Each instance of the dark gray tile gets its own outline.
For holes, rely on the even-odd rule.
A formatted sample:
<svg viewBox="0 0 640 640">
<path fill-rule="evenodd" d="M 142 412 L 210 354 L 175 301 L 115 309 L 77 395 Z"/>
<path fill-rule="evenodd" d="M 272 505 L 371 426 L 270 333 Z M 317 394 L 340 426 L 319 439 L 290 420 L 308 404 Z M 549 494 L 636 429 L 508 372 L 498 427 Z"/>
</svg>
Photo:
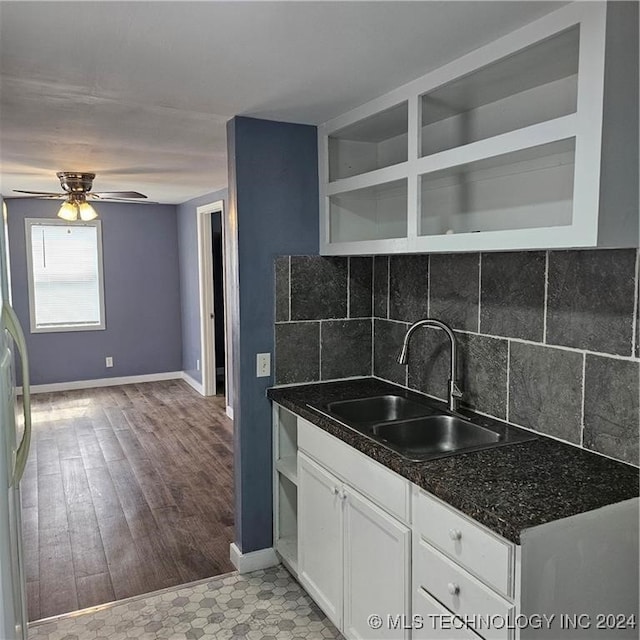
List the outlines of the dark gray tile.
<svg viewBox="0 0 640 640">
<path fill-rule="evenodd" d="M 413 322 L 427 317 L 428 309 L 428 255 L 390 255 L 389 276 L 389 318 L 406 322 Z"/>
<path fill-rule="evenodd" d="M 563 345 L 605 353 L 631 356 L 636 251 L 631 249 L 570 251 L 551 251 L 549 257 L 547 328 L 547 343 Z"/>
<path fill-rule="evenodd" d="M 445 322 L 455 329 L 478 331 L 479 263 L 479 254 L 475 253 L 468 254 L 435 254 L 430 256 L 430 301 L 429 316 Z"/>
<path fill-rule="evenodd" d="M 373 368 L 375 376 L 406 386 L 406 366 L 397 363 L 397 358 L 400 353 L 403 341 L 408 325 L 404 323 L 375 319 L 374 324 L 374 361 Z"/>
<path fill-rule="evenodd" d="M 638 292 L 636 295 L 636 350 L 635 354 L 636 358 L 640 358 L 640 273 L 638 273 L 636 277 L 638 286 Z M 638 251 L 638 261 L 640 264 L 640 248 Z"/>
<path fill-rule="evenodd" d="M 389 277 L 389 256 L 374 256 L 374 301 L 373 316 L 381 318 L 388 318 L 388 301 L 389 295 L 388 291 Z"/>
<path fill-rule="evenodd" d="M 373 270 L 373 258 L 369 257 L 349 257 L 349 318 L 363 318 L 372 316 Z"/>
<path fill-rule="evenodd" d="M 288 384 L 292 383 L 318 381 L 320 372 L 320 344 L 319 340 L 320 322 L 296 322 L 296 323 L 275 324 L 275 384 Z"/>
<path fill-rule="evenodd" d="M 558 437 L 570 442 L 580 443 L 582 400 L 582 378 L 583 358 L 582 354 L 543 346 L 518 343 L 513 342 L 511 346 L 509 382 L 509 417 L 510 421 L 546 434 Z"/>
<path fill-rule="evenodd" d="M 585 372 L 584 443 L 585 447 L 635 465 L 639 465 L 640 397 L 640 362 L 628 361 L 596 356 L 587 354 Z"/>
<path fill-rule="evenodd" d="M 289 321 L 289 256 L 278 256 L 275 260 L 275 321 Z"/>
<path fill-rule="evenodd" d="M 321 379 L 325 380 L 359 376 L 369 376 L 372 372 L 372 323 L 370 319 L 356 319 L 340 321 L 326 321 L 321 323 Z"/>
<path fill-rule="evenodd" d="M 482 254 L 480 333 L 519 338 L 539 342 L 543 341 L 544 323 L 545 268 L 546 261 L 545 252 L 511 252 Z"/>
<path fill-rule="evenodd" d="M 291 320 L 347 318 L 347 258 L 341 257 L 301 256 L 291 256 Z"/>
<path fill-rule="evenodd" d="M 464 334 L 456 333 L 460 349 L 459 372 L 460 386 L 463 393 L 462 402 L 474 409 L 502 419 L 506 418 L 507 384 L 508 344 L 506 340 L 473 334 Z"/>
<path fill-rule="evenodd" d="M 429 327 L 419 328 L 412 336 L 409 348 L 409 376 L 408 381 L 409 387 L 443 400 L 447 400 L 448 388 L 448 382 L 450 367 L 450 344 L 445 334 L 440 330 Z"/>
</svg>

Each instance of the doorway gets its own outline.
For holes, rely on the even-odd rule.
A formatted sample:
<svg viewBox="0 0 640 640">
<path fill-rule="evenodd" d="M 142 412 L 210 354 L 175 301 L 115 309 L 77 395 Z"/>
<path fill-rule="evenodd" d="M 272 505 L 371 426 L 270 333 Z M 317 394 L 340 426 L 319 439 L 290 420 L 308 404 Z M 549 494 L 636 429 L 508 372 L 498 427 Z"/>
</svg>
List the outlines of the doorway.
<svg viewBox="0 0 640 640">
<path fill-rule="evenodd" d="M 197 207 L 198 259 L 199 273 L 200 325 L 202 376 L 202 391 L 204 396 L 223 395 L 227 398 L 227 414 L 232 417 L 229 400 L 231 383 L 228 322 L 227 287 L 225 275 L 226 270 L 224 208 L 223 200 Z"/>
</svg>

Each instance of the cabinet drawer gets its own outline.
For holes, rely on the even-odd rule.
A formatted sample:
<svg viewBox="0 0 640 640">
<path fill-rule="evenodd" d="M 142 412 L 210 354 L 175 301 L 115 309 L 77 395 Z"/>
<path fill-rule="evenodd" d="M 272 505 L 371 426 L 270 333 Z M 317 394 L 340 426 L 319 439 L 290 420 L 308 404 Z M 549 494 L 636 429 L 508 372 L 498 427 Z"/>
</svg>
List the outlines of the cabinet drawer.
<svg viewBox="0 0 640 640">
<path fill-rule="evenodd" d="M 418 540 L 414 545 L 414 591 L 422 587 L 452 612 L 460 616 L 479 634 L 488 640 L 509 640 L 513 637 L 511 629 L 514 605 L 432 547 L 423 540 Z"/>
<path fill-rule="evenodd" d="M 479 640 L 479 636 L 453 615 L 436 600 L 422 588 L 417 588 L 414 593 L 413 601 L 412 634 L 412 640 Z"/>
<path fill-rule="evenodd" d="M 376 504 L 405 523 L 409 522 L 409 481 L 396 474 L 358 451 L 303 419 L 298 418 L 298 447 L 344 481 L 368 497 Z"/>
<path fill-rule="evenodd" d="M 450 557 L 503 594 L 507 596 L 513 596 L 513 586 L 512 573 L 514 550 L 513 545 L 436 499 L 422 491 L 415 489 L 414 494 L 414 528 L 417 533 Z"/>
</svg>

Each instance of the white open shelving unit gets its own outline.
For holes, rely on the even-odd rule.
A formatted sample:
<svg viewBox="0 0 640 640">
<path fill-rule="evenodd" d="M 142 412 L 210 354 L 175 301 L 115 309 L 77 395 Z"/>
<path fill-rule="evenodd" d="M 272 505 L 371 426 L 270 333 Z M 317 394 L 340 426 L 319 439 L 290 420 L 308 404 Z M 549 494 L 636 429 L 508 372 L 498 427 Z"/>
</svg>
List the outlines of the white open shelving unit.
<svg viewBox="0 0 640 640">
<path fill-rule="evenodd" d="M 273 441 L 274 463 L 273 491 L 274 507 L 274 547 L 283 561 L 296 575 L 298 560 L 297 525 L 298 497 L 297 484 L 297 417 L 292 413 L 274 403 L 273 408 Z"/>
<path fill-rule="evenodd" d="M 588 247 L 638 245 L 638 136 L 627 136 L 625 144 L 608 144 L 611 131 L 619 141 L 621 131 L 638 132 L 638 16 L 632 3 L 574 2 L 421 78 L 319 127 L 321 253 L 326 255 Z M 635 164 L 636 183 L 615 176 L 615 166 Z M 619 33 L 606 31 L 612 20 Z M 620 24 L 629 31 L 621 39 Z M 604 162 L 614 170 L 602 170 Z"/>
</svg>

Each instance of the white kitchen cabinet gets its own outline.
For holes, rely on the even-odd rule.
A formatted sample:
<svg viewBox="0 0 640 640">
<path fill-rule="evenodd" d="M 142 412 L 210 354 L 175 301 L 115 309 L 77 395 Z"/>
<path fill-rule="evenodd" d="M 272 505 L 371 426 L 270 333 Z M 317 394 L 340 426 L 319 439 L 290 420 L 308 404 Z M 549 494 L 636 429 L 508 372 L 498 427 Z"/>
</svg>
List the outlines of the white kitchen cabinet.
<svg viewBox="0 0 640 640">
<path fill-rule="evenodd" d="M 297 570 L 298 557 L 297 528 L 298 491 L 297 486 L 297 416 L 274 403 L 273 408 L 273 447 L 274 457 L 273 478 L 274 548 L 288 568 L 295 574 Z"/>
<path fill-rule="evenodd" d="M 409 638 L 408 630 L 402 628 L 408 616 L 410 597 L 410 546 L 411 530 L 355 491 L 345 486 L 344 490 L 344 606 L 343 627 L 346 638 L 377 638 L 382 639 Z M 372 630 L 367 621 L 371 614 L 381 615 L 384 623 L 379 631 Z M 386 616 L 392 615 L 392 624 Z"/>
<path fill-rule="evenodd" d="M 412 639 L 417 640 L 478 640 L 479 636 L 468 627 L 461 618 L 456 618 L 452 616 L 450 611 L 444 607 L 427 592 L 420 587 L 414 594 L 412 606 L 412 618 L 413 628 Z"/>
<path fill-rule="evenodd" d="M 341 483 L 330 473 L 301 454 L 299 454 L 298 467 L 300 505 L 298 524 L 299 556 L 298 577 L 301 583 L 337 628 L 342 628 L 343 598 L 343 511 Z"/>
<path fill-rule="evenodd" d="M 350 639 L 405 640 L 532 640 L 637 638 L 639 589 L 637 576 L 639 499 L 632 499 L 525 529 L 520 533 L 520 545 L 512 542 L 301 417 L 274 404 L 274 500 L 275 546 L 286 564 L 334 624 Z M 369 629 L 368 616 L 381 615 L 383 625 L 379 630 Z M 292 458 L 296 460 L 295 473 L 290 465 Z"/>
<path fill-rule="evenodd" d="M 498 536 L 424 491 L 415 488 L 413 492 L 413 593 L 414 613 L 434 600 L 444 607 L 444 617 L 431 616 L 424 620 L 422 628 L 414 631 L 413 640 L 436 640 L 442 632 L 435 623 L 446 623 L 452 628 L 456 615 L 466 623 L 459 625 L 462 634 L 473 630 L 487 640 L 512 640 L 516 606 L 514 590 L 516 549 L 514 544 Z M 503 623 L 474 629 L 474 616 L 488 616 Z"/>
<path fill-rule="evenodd" d="M 413 640 L 441 640 L 444 630 L 437 625 L 446 622 L 448 629 L 457 629 L 451 638 L 479 637 L 488 640 L 562 639 L 569 638 L 638 638 L 638 573 L 627 569 L 638 564 L 638 498 L 527 529 L 521 535 L 521 545 L 515 545 L 428 493 L 413 486 L 412 587 L 413 615 L 427 615 L 413 631 Z M 609 627 L 597 626 L 608 620 L 614 621 Z"/>
<path fill-rule="evenodd" d="M 318 128 L 321 226 L 320 251 L 323 255 L 636 246 L 640 243 L 638 215 L 638 5 L 632 2 L 574 2 L 375 100 L 334 119 Z"/>
<path fill-rule="evenodd" d="M 330 619 L 349 639 L 397 639 L 410 637 L 403 621 L 408 618 L 410 594 L 410 529 L 385 512 L 303 453 L 299 453 L 298 468 L 300 505 L 298 514 L 299 566 L 299 578 L 301 583 Z M 385 623 L 380 629 L 372 629 L 367 622 L 372 614 L 380 615 Z M 401 622 L 387 625 L 387 615 Z"/>
</svg>

